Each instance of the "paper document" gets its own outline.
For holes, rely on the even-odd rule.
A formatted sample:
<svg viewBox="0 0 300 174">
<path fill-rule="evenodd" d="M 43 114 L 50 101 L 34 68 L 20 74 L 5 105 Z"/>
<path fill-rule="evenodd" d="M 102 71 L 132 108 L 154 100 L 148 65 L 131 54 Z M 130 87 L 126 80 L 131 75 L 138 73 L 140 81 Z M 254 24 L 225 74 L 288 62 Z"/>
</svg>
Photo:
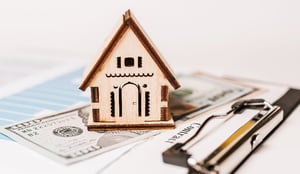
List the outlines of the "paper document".
<svg viewBox="0 0 300 174">
<path fill-rule="evenodd" d="M 0 97 L 0 126 L 12 124 L 23 120 L 27 120 L 34 117 L 55 111 L 60 111 L 81 104 L 89 102 L 89 97 L 88 93 L 84 93 L 78 89 L 78 87 L 81 77 L 83 69 L 82 68 L 78 69 L 71 69 L 71 71 L 58 75 L 54 77 L 48 77 L 47 73 L 44 78 L 42 75 L 39 79 L 31 79 L 21 84 L 18 83 L 13 85 L 9 88 L 5 90 L 1 88 L 1 92 L 4 96 L 7 93 L 11 92 L 12 89 L 21 85 L 27 86 L 26 88 L 17 91 L 7 96 Z M 0 134 L 0 139 L 6 139 L 8 138 Z M 50 76 L 54 76 L 51 73 Z M 50 72 L 53 73 L 58 73 L 56 72 Z"/>
</svg>

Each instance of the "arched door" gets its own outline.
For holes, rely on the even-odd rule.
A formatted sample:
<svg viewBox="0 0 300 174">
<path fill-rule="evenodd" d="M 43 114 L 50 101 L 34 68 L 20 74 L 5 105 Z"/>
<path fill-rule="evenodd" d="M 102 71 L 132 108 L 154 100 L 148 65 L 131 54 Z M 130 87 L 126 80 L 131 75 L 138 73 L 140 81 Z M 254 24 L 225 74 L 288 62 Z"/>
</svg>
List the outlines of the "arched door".
<svg viewBox="0 0 300 174">
<path fill-rule="evenodd" d="M 139 85 L 132 82 L 128 82 L 123 84 L 119 87 L 119 115 L 120 117 L 124 117 L 125 120 L 134 120 L 137 116 L 141 116 L 141 90 Z"/>
</svg>

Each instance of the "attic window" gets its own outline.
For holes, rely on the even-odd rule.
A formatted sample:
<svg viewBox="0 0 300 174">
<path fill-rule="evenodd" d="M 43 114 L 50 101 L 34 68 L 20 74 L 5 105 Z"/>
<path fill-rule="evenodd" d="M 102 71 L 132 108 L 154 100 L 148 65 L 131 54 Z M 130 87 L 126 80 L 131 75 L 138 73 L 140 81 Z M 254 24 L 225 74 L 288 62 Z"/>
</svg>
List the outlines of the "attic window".
<svg viewBox="0 0 300 174">
<path fill-rule="evenodd" d="M 125 65 L 126 67 L 130 67 L 134 66 L 134 58 L 132 57 L 126 57 L 124 61 L 125 61 Z"/>
</svg>

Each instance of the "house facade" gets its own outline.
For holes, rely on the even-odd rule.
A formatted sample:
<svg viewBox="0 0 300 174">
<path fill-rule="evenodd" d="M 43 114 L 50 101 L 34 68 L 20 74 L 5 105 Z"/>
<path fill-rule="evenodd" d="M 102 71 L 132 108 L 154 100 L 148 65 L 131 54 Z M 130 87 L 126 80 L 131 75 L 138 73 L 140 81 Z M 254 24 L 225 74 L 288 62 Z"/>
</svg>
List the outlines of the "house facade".
<svg viewBox="0 0 300 174">
<path fill-rule="evenodd" d="M 180 86 L 170 69 L 156 49 L 130 12 L 128 10 L 123 17 L 122 22 L 108 44 L 105 48 L 93 67 L 88 69 L 87 74 L 81 84 L 80 89 L 84 90 L 89 87 L 91 91 L 91 114 L 88 126 L 89 130 L 102 130 L 118 128 L 120 129 L 153 127 L 157 128 L 170 127 L 174 126 L 173 120 L 170 116 L 168 108 L 169 91 L 173 88 L 177 88 Z"/>
</svg>

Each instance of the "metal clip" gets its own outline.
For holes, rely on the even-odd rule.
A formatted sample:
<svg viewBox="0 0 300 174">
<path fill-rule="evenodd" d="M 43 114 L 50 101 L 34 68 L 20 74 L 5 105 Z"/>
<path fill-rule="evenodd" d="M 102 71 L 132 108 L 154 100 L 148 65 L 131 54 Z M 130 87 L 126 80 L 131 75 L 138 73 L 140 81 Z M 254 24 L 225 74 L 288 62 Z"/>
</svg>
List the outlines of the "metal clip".
<svg viewBox="0 0 300 174">
<path fill-rule="evenodd" d="M 271 104 L 267 102 L 263 99 L 248 99 L 250 100 L 245 100 L 239 101 L 233 104 L 232 107 L 231 112 L 235 113 L 233 114 L 241 113 L 246 109 L 269 109 L 273 106 Z"/>
<path fill-rule="evenodd" d="M 231 137 L 229 137 L 226 143 L 231 145 L 226 146 L 226 148 L 223 144 L 222 148 L 225 147 L 222 151 L 222 154 L 226 154 L 232 152 L 238 151 L 239 146 L 244 144 L 246 141 L 250 141 L 251 148 L 246 150 L 250 152 L 261 142 L 258 142 L 261 138 L 258 139 L 258 135 L 257 131 L 260 130 L 262 131 L 264 136 L 268 133 L 269 129 L 274 128 L 281 120 L 280 116 L 278 119 L 273 119 L 279 112 L 282 113 L 282 110 L 277 106 L 273 106 L 269 103 L 262 99 L 250 99 L 236 102 L 232 105 L 230 110 L 223 115 L 213 115 L 207 118 L 198 129 L 195 134 L 183 143 L 178 143 L 174 145 L 168 149 L 163 153 L 163 161 L 167 163 L 187 167 L 189 168 L 191 173 L 193 171 L 197 173 L 219 173 L 216 168 L 222 168 L 222 165 L 220 163 L 220 155 L 216 156 L 218 152 L 213 152 L 205 161 L 199 162 L 195 161 L 192 157 L 192 155 L 187 152 L 184 147 L 192 140 L 197 137 L 203 128 L 212 120 L 216 118 L 227 117 L 236 114 L 240 114 L 246 109 L 258 109 L 261 111 L 248 122 L 251 122 L 251 126 L 246 129 L 244 125 L 240 126 L 242 131 L 237 130 Z M 221 155 L 222 160 L 228 159 L 226 157 Z M 230 141 L 234 139 L 235 136 L 235 141 Z M 241 157 L 244 155 L 240 155 Z"/>
</svg>

